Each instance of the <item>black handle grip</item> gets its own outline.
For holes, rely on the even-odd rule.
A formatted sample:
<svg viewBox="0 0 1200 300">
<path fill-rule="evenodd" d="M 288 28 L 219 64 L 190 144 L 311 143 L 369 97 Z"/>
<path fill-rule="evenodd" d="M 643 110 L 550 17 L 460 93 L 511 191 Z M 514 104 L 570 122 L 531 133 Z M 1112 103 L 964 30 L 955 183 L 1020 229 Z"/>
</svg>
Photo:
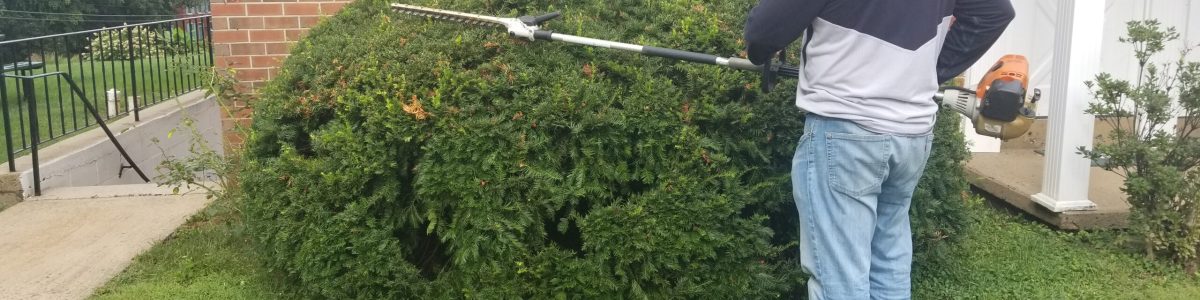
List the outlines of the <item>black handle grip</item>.
<svg viewBox="0 0 1200 300">
<path fill-rule="evenodd" d="M 775 72 L 777 76 L 788 78 L 798 78 L 801 70 L 798 66 L 784 65 L 779 65 L 777 71 Z"/>
<path fill-rule="evenodd" d="M 644 46 L 641 53 L 648 55 L 679 60 L 708 64 L 716 64 L 719 57 L 708 54 L 685 51 L 681 50 L 648 46 Z"/>
<path fill-rule="evenodd" d="M 561 12 L 552 12 L 543 15 L 537 16 L 523 16 L 518 19 L 525 24 L 531 26 L 539 26 L 543 23 L 561 16 Z"/>
</svg>

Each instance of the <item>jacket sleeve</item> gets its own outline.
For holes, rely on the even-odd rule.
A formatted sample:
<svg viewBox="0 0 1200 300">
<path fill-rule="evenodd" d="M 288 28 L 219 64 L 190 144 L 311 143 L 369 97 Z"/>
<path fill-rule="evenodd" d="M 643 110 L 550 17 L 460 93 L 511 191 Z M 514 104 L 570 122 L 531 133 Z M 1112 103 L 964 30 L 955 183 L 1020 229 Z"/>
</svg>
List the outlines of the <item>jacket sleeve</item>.
<svg viewBox="0 0 1200 300">
<path fill-rule="evenodd" d="M 771 58 L 774 53 L 783 49 L 800 37 L 822 10 L 828 0 L 760 0 L 758 4 L 749 14 L 744 35 L 749 60 L 755 64 L 761 65 Z"/>
<path fill-rule="evenodd" d="M 944 82 L 960 74 L 982 57 L 1001 35 L 1015 16 L 1014 10 L 1009 0 L 958 0 L 953 13 L 955 20 L 950 29 L 943 45 L 937 64 L 937 75 L 939 83 Z"/>
</svg>

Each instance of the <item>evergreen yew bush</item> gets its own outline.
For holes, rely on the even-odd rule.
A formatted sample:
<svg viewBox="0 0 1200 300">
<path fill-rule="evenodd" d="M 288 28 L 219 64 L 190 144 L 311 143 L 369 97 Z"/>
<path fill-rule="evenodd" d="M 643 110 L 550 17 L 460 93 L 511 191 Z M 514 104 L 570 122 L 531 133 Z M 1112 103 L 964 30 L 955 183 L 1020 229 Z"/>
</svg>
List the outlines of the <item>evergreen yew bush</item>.
<svg viewBox="0 0 1200 300">
<path fill-rule="evenodd" d="M 766 95 L 757 92 L 757 74 L 563 44 L 509 40 L 504 32 L 391 14 L 385 0 L 359 0 L 319 26 L 297 45 L 281 72 L 257 99 L 241 177 L 246 217 L 274 267 L 285 273 L 310 295 L 327 298 L 788 298 L 802 288 L 796 244 L 796 211 L 790 194 L 789 167 L 804 120 L 793 104 L 794 85 Z M 507 16 L 562 10 L 566 19 L 550 23 L 549 30 L 726 55 L 739 53 L 742 22 L 753 1 L 473 1 L 405 1 L 449 9 Z M 943 114 L 929 181 L 922 185 L 914 212 L 921 240 L 943 238 L 962 225 L 962 176 L 958 167 L 965 154 L 955 118 Z"/>
</svg>

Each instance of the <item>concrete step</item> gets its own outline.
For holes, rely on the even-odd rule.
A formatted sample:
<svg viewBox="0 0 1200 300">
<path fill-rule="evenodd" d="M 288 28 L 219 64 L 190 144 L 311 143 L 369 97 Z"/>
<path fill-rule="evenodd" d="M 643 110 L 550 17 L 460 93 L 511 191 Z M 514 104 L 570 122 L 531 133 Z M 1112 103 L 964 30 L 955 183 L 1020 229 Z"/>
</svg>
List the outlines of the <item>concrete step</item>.
<svg viewBox="0 0 1200 300">
<path fill-rule="evenodd" d="M 999 153 L 974 153 L 964 167 L 969 182 L 987 193 L 1060 229 L 1072 230 L 1115 229 L 1127 227 L 1130 206 L 1126 200 L 1126 194 L 1120 190 L 1124 182 L 1120 175 L 1095 167 L 1090 169 L 1089 198 L 1097 205 L 1094 210 L 1057 213 L 1051 211 L 1034 201 L 1032 195 L 1042 192 L 1041 188 L 1045 157 L 1030 150 L 1008 149 Z"/>
<path fill-rule="evenodd" d="M 86 299 L 93 291 L 124 269 L 134 257 L 166 238 L 192 215 L 210 203 L 204 194 L 147 196 L 110 196 L 128 194 L 171 193 L 168 188 L 159 188 L 152 184 L 50 189 L 44 196 L 22 202 L 0 212 L 0 299 Z"/>
</svg>

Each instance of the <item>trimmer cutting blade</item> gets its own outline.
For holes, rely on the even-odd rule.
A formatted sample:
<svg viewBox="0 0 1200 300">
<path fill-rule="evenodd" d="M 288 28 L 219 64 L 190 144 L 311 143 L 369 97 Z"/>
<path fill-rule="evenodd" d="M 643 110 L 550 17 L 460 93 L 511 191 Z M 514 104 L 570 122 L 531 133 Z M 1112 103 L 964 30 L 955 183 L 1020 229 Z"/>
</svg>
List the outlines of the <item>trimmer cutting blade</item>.
<svg viewBox="0 0 1200 300">
<path fill-rule="evenodd" d="M 488 26 L 505 27 L 507 24 L 500 18 L 467 13 L 443 10 L 423 7 L 403 4 L 392 4 L 391 7 L 396 12 L 442 20 L 478 25 Z"/>
</svg>

